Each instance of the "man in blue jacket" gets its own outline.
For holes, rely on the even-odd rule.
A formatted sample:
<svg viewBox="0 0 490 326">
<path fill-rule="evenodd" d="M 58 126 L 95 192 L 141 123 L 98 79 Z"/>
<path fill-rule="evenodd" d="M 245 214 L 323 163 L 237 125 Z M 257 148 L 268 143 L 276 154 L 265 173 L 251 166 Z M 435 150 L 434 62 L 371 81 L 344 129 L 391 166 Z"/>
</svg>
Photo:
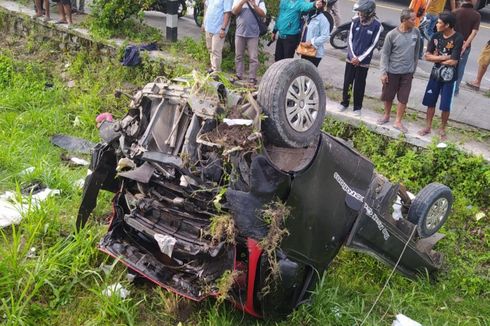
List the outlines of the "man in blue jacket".
<svg viewBox="0 0 490 326">
<path fill-rule="evenodd" d="M 349 105 L 351 90 L 353 93 L 354 105 L 353 109 L 355 115 L 360 116 L 362 107 L 367 75 L 373 52 L 383 30 L 381 23 L 375 18 L 376 14 L 375 12 L 376 6 L 374 0 L 360 0 L 354 6 L 354 11 L 358 11 L 358 16 L 352 20 L 349 34 L 348 49 L 344 78 L 343 91 L 343 98 L 339 110 L 343 111 L 347 109 Z"/>
<path fill-rule="evenodd" d="M 273 28 L 272 40 L 277 39 L 277 42 L 275 52 L 275 62 L 287 58 L 293 58 L 297 47 L 300 41 L 300 36 L 301 28 L 300 24 L 302 12 L 306 12 L 313 9 L 315 2 L 310 2 L 306 0 L 280 0 L 279 12 L 274 29 Z"/>
</svg>

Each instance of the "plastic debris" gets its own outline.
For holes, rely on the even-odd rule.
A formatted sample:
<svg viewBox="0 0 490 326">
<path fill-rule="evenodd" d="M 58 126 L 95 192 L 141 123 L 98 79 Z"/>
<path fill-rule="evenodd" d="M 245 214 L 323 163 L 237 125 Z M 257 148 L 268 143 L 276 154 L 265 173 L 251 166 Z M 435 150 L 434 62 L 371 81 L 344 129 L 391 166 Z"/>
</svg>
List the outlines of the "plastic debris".
<svg viewBox="0 0 490 326">
<path fill-rule="evenodd" d="M 478 212 L 475 216 L 475 220 L 478 221 L 486 216 L 484 212 Z"/>
<path fill-rule="evenodd" d="M 130 293 L 130 291 L 126 289 L 119 283 L 115 283 L 115 284 L 110 285 L 105 289 L 102 292 L 103 295 L 110 296 L 117 295 L 121 298 L 124 299 L 128 297 Z"/>
<path fill-rule="evenodd" d="M 442 148 L 440 149 L 445 148 L 448 146 L 446 143 L 442 142 L 439 143 L 435 146 L 438 148 Z"/>
<path fill-rule="evenodd" d="M 33 167 L 29 167 L 25 169 L 18 174 L 20 176 L 28 175 L 32 173 L 33 171 L 34 173 L 35 168 Z"/>
<path fill-rule="evenodd" d="M 85 182 L 85 178 L 81 178 L 81 179 L 76 180 L 74 183 L 75 186 L 80 189 L 84 187 Z"/>
<path fill-rule="evenodd" d="M 71 162 L 75 165 L 84 166 L 88 166 L 89 164 L 90 163 L 86 160 L 79 158 L 75 157 L 71 157 L 70 159 L 70 163 Z"/>
<path fill-rule="evenodd" d="M 41 203 L 51 196 L 60 194 L 60 190 L 54 189 L 46 188 L 36 193 L 28 196 L 21 197 L 21 201 L 19 202 L 15 193 L 8 191 L 1 195 L 0 196 L 0 228 L 20 223 L 24 215 L 30 212 L 31 210 L 39 207 Z"/>
<path fill-rule="evenodd" d="M 421 326 L 423 325 L 402 314 L 397 314 L 396 317 L 397 318 L 393 321 L 392 326 Z"/>
<path fill-rule="evenodd" d="M 160 249 L 162 253 L 170 257 L 172 256 L 173 249 L 176 243 L 176 239 L 174 237 L 167 235 L 160 234 L 156 233 L 154 236 L 154 238 L 157 242 Z"/>
<path fill-rule="evenodd" d="M 28 258 L 32 259 L 37 257 L 36 253 L 36 249 L 35 247 L 31 247 L 28 252 L 26 256 L 26 258 Z"/>
<path fill-rule="evenodd" d="M 254 120 L 246 119 L 229 119 L 225 118 L 224 120 L 223 118 L 223 122 L 229 126 L 239 125 L 243 125 L 248 126 L 252 125 L 253 121 Z"/>
<path fill-rule="evenodd" d="M 394 220 L 398 220 L 403 218 L 402 211 L 401 212 L 402 206 L 401 200 L 400 196 L 397 196 L 396 200 L 392 206 L 393 210 L 392 216 Z M 415 195 L 407 191 L 407 194 L 412 201 L 415 197 Z"/>
</svg>

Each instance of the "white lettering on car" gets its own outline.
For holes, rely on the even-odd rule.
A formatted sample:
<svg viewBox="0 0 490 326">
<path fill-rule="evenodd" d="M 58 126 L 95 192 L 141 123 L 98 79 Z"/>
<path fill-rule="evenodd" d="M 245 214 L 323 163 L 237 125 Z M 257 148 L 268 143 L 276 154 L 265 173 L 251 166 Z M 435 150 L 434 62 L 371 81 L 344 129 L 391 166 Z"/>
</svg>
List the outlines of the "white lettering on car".
<svg viewBox="0 0 490 326">
<path fill-rule="evenodd" d="M 377 215 L 370 206 L 365 203 L 364 204 L 363 206 L 366 212 L 366 215 L 372 219 L 377 225 L 378 229 L 382 232 L 384 240 L 387 240 L 390 236 L 388 231 L 384 224 L 382 222 Z"/>
<path fill-rule="evenodd" d="M 364 200 L 364 196 L 363 196 L 360 194 L 351 189 L 346 183 L 340 176 L 337 172 L 334 172 L 334 178 L 339 184 L 344 192 L 345 192 L 350 196 L 362 203 Z"/>
</svg>

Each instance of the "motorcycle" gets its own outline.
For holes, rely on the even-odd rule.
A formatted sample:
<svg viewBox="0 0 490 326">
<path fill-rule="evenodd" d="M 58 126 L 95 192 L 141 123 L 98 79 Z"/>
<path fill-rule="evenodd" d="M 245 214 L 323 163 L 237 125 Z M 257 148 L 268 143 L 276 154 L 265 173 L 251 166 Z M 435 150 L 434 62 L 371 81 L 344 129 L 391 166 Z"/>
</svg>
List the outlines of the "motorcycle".
<svg viewBox="0 0 490 326">
<path fill-rule="evenodd" d="M 168 0 L 156 0 L 149 8 L 148 10 L 159 11 L 157 12 L 167 13 L 167 6 Z M 187 7 L 186 0 L 178 0 L 178 11 L 177 13 L 179 18 L 185 16 L 187 12 Z"/>
<path fill-rule="evenodd" d="M 331 34 L 330 39 L 330 44 L 336 49 L 346 49 L 348 45 L 348 40 L 351 23 L 352 22 L 348 22 L 341 25 Z M 376 45 L 376 48 L 378 51 L 382 49 L 384 42 L 384 40 L 388 32 L 397 27 L 387 22 L 382 22 L 383 31 L 382 32 Z"/>
</svg>

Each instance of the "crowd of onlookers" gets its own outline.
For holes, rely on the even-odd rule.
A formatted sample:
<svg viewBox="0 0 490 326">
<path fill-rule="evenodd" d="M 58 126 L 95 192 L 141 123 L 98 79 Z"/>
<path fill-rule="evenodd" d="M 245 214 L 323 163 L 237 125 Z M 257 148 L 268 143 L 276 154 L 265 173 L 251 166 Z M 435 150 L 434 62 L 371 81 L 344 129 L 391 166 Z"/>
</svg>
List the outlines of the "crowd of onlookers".
<svg viewBox="0 0 490 326">
<path fill-rule="evenodd" d="M 60 18 L 54 22 L 57 24 L 66 24 L 70 25 L 73 23 L 72 18 L 72 14 L 84 14 L 85 4 L 85 0 L 51 0 L 57 3 L 57 8 Z M 35 5 L 36 17 L 44 17 L 44 21 L 51 21 L 50 10 L 50 0 L 35 0 Z"/>
<path fill-rule="evenodd" d="M 454 96 L 458 95 L 473 40 L 478 32 L 480 24 L 480 14 L 474 7 L 474 0 L 419 0 L 412 0 L 407 8 L 401 11 L 400 24 L 386 35 L 381 53 L 381 99 L 384 103 L 384 115 L 376 122 L 381 125 L 389 122 L 391 110 L 395 96 L 398 100 L 396 116 L 393 127 L 404 133 L 408 131 L 402 122 L 410 94 L 413 76 L 420 59 L 434 63 L 422 102 L 427 108 L 426 125 L 418 134 L 425 135 L 430 134 L 437 101 L 441 112 L 441 123 L 438 133 L 442 140 L 446 139 L 446 127 Z M 247 48 L 249 59 L 248 83 L 255 84 L 258 64 L 258 46 L 262 20 L 266 15 L 267 10 L 264 0 L 207 0 L 203 26 L 206 36 L 206 44 L 210 53 L 211 71 L 220 71 L 222 49 L 232 14 L 236 16 L 237 26 L 235 40 L 236 58 L 236 79 L 244 80 L 244 53 Z M 292 57 L 296 54 L 318 66 L 325 53 L 324 44 L 329 40 L 330 24 L 323 13 L 326 8 L 326 0 L 280 0 L 279 11 L 272 33 L 272 41 L 277 41 L 275 49 L 275 61 Z M 376 16 L 376 5 L 374 0 L 358 0 L 353 9 L 356 13 L 351 22 L 348 40 L 348 46 L 340 111 L 348 110 L 352 97 L 354 115 L 361 115 L 367 75 L 374 50 L 384 28 Z M 470 88 L 478 89 L 490 61 L 490 40 L 480 53 L 478 74 L 475 80 L 465 82 Z M 336 28 L 341 24 L 336 5 L 329 6 Z M 425 49 L 423 36 L 429 37 Z M 419 30 L 419 26 L 424 29 L 422 34 Z"/>
</svg>

